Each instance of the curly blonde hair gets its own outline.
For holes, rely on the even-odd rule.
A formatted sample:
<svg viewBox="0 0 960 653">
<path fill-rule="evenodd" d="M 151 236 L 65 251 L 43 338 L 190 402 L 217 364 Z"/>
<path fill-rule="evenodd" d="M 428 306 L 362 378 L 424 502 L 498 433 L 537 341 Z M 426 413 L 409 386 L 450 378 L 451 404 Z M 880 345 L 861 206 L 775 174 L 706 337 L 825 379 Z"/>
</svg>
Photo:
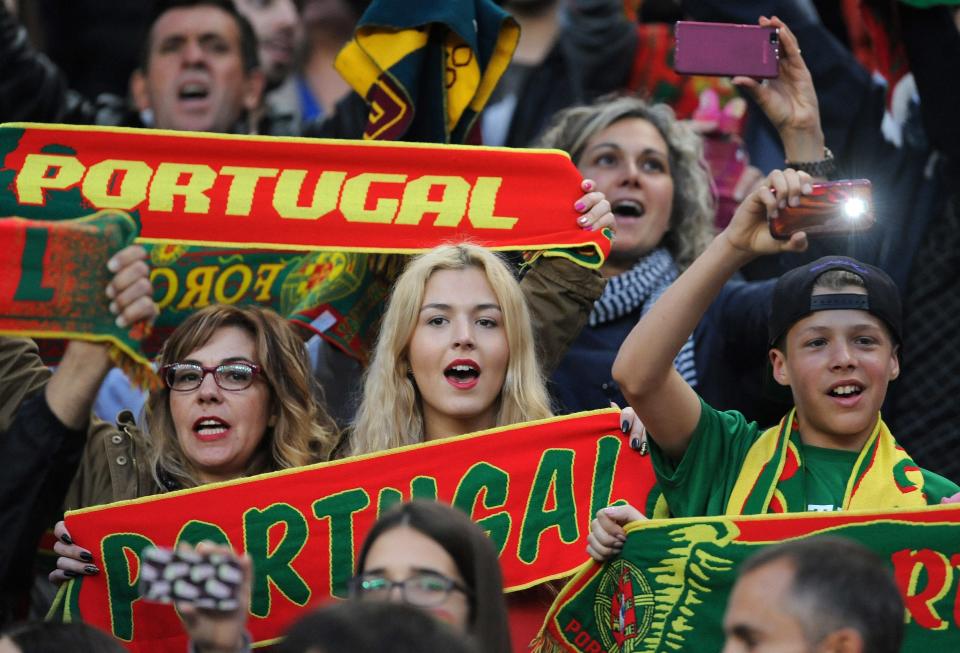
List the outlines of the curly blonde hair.
<svg viewBox="0 0 960 653">
<path fill-rule="evenodd" d="M 660 133 L 667 145 L 674 190 L 669 228 L 660 244 L 669 251 L 681 273 L 705 249 L 715 234 L 713 225 L 715 205 L 711 189 L 711 178 L 703 158 L 702 138 L 688 126 L 677 120 L 672 109 L 664 104 L 650 104 L 636 96 L 623 95 L 601 97 L 592 104 L 573 107 L 558 112 L 540 141 L 539 146 L 565 150 L 577 166 L 589 140 L 603 130 L 624 119 L 639 118 L 651 123 Z"/>
<path fill-rule="evenodd" d="M 536 360 L 530 314 L 518 283 L 502 258 L 484 248 L 468 244 L 440 246 L 412 259 L 394 286 L 371 362 L 365 376 L 363 399 L 346 446 L 345 456 L 370 453 L 423 441 L 425 429 L 421 402 L 414 380 L 408 376 L 408 347 L 416 325 L 428 280 L 437 270 L 459 270 L 474 268 L 483 271 L 500 305 L 509 349 L 509 359 L 494 427 L 552 416 L 544 380 Z"/>
<path fill-rule="evenodd" d="M 159 364 L 164 365 L 180 361 L 209 341 L 219 329 L 236 326 L 249 333 L 255 344 L 255 361 L 261 368 L 261 375 L 269 387 L 272 413 L 276 415 L 276 421 L 265 433 L 263 439 L 248 464 L 244 475 L 252 475 L 327 460 L 336 441 L 337 428 L 315 396 L 319 393 L 308 363 L 308 355 L 303 342 L 286 320 L 271 310 L 255 306 L 213 305 L 193 313 L 177 328 L 165 343 L 159 355 Z M 178 441 L 169 403 L 170 391 L 166 386 L 150 393 L 145 408 L 145 426 L 151 446 L 148 458 L 156 481 L 163 487 L 168 485 L 161 477 L 166 477 L 182 487 L 194 487 L 202 484 L 196 467 L 185 455 Z"/>
</svg>

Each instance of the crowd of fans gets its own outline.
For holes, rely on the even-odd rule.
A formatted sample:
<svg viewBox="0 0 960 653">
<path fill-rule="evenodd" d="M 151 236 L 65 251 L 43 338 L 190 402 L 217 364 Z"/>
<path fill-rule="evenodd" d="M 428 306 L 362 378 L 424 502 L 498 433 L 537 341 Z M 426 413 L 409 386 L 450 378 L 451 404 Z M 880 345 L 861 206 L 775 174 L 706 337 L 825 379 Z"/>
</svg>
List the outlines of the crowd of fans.
<svg viewBox="0 0 960 653">
<path fill-rule="evenodd" d="M 651 454 L 660 489 L 647 505 L 603 508 L 591 524 L 588 553 L 604 561 L 624 545 L 624 524 L 641 518 L 738 514 L 732 498 L 751 472 L 752 451 L 781 417 L 803 460 L 806 487 L 777 486 L 782 511 L 884 509 L 913 504 L 858 499 L 846 490 L 860 452 L 870 446 L 904 449 L 920 469 L 910 480 L 926 505 L 959 500 L 957 434 L 960 348 L 951 337 L 960 317 L 960 128 L 960 97 L 945 80 L 960 79 L 960 11 L 949 3 L 683 0 L 501 0 L 522 28 L 519 45 L 478 123 L 483 144 L 566 150 L 583 177 L 576 228 L 614 230 L 611 253 L 598 273 L 561 257 L 540 257 L 523 267 L 473 244 L 445 245 L 412 259 L 395 281 L 367 369 L 318 340 L 309 344 L 283 319 L 264 307 L 213 304 L 181 322 L 157 358 L 163 386 L 139 397 L 100 344 L 71 340 L 58 366 L 49 370 L 28 338 L 0 337 L 0 458 L 13 461 L 0 480 L 2 622 L 8 624 L 0 650 L 113 650 L 110 639 L 80 626 L 18 623 L 39 615 L 58 583 L 99 572 L 93 553 L 60 522 L 64 510 L 136 498 L 616 404 L 631 448 Z M 105 17 L 77 2 L 68 27 L 57 2 L 0 3 L 0 120 L 129 126 L 226 133 L 359 138 L 367 116 L 366 104 L 335 72 L 332 61 L 370 2 L 362 0 L 163 0 L 126 4 Z M 293 625 L 278 651 L 514 650 L 496 552 L 481 529 L 450 507 L 414 501 L 382 515 L 360 549 L 350 602 L 322 608 Z M 726 651 L 753 650 L 748 643 L 790 636 L 807 645 L 842 640 L 850 651 L 899 651 L 904 609 L 889 574 L 870 553 L 842 540 L 774 546 L 743 566 L 725 618 Z M 779 77 L 768 80 L 679 77 L 669 67 L 670 32 L 664 24 L 679 19 L 759 24 L 780 30 Z M 766 221 L 812 192 L 814 182 L 854 177 L 872 179 L 877 227 L 857 236 L 771 238 Z M 111 309 L 122 327 L 152 321 L 157 314 L 146 251 L 132 245 L 109 260 Z M 183 605 L 180 617 L 196 651 L 247 651 L 246 609 L 215 615 Z M 704 138 L 737 142 L 736 212 L 718 220 L 718 172 L 704 163 Z M 706 94 L 747 99 L 746 114 L 724 122 L 696 111 Z M 38 578 L 31 562 L 41 532 L 54 528 L 57 569 Z M 70 48 L 110 51 L 109 66 Z M 829 605 L 812 614 L 795 605 Z"/>
</svg>

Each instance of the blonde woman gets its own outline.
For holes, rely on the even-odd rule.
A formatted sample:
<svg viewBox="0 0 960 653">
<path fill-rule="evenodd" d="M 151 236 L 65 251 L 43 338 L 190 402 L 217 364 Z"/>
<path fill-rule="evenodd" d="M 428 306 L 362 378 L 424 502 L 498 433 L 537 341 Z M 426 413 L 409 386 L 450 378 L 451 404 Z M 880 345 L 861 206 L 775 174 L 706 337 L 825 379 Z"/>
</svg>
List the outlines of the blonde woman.
<svg viewBox="0 0 960 653">
<path fill-rule="evenodd" d="M 440 247 L 412 260 L 395 285 L 365 382 L 363 399 L 356 420 L 342 446 L 345 456 L 375 452 L 407 444 L 429 441 L 551 416 L 544 379 L 536 359 L 531 319 L 521 290 L 500 256 L 469 244 Z M 518 650 L 533 638 L 554 595 L 544 584 L 509 596 L 512 608 L 511 635 Z M 620 420 L 640 426 L 629 408 Z"/>
<path fill-rule="evenodd" d="M 551 413 L 544 382 L 535 354 L 530 314 L 517 281 L 499 256 L 481 247 L 465 244 L 437 248 L 412 260 L 394 286 L 365 382 L 363 399 L 343 453 L 350 455 L 368 453 L 508 424 L 549 417 Z"/>
</svg>

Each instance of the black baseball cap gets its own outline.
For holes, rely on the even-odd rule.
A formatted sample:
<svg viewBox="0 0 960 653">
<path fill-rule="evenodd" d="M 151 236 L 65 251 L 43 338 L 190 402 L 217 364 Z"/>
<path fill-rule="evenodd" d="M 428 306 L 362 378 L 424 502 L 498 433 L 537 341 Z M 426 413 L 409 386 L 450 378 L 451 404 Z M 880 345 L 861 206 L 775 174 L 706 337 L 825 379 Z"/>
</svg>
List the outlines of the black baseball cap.
<svg viewBox="0 0 960 653">
<path fill-rule="evenodd" d="M 893 281 L 883 270 L 848 257 L 838 256 L 827 256 L 787 272 L 778 279 L 774 289 L 771 312 L 768 322 L 769 347 L 773 347 L 794 323 L 813 312 L 827 310 L 855 309 L 867 311 L 882 320 L 888 327 L 897 344 L 902 343 L 902 309 L 899 291 Z M 817 279 L 830 270 L 844 270 L 859 276 L 864 282 L 866 294 L 839 293 L 816 295 L 811 294 Z"/>
</svg>

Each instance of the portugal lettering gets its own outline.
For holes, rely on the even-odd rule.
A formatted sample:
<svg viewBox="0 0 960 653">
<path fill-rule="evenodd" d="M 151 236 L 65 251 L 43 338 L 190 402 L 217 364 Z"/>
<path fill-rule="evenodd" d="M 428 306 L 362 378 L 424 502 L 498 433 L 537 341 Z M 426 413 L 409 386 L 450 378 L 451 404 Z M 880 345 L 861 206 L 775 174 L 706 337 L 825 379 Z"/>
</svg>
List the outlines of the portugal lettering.
<svg viewBox="0 0 960 653">
<path fill-rule="evenodd" d="M 497 198 L 504 178 L 491 176 L 426 175 L 414 176 L 393 172 L 364 172 L 351 174 L 346 171 L 225 165 L 218 167 L 205 164 L 166 161 L 152 166 L 143 161 L 109 158 L 87 166 L 74 155 L 33 153 L 27 155 L 15 177 L 14 190 L 21 205 L 46 206 L 50 192 L 79 190 L 85 202 L 98 209 L 227 216 L 241 218 L 267 213 L 285 220 L 322 220 L 338 214 L 349 223 L 413 225 L 429 224 L 435 227 L 456 228 L 465 220 L 475 229 L 511 230 L 519 218 L 495 215 Z"/>
</svg>

